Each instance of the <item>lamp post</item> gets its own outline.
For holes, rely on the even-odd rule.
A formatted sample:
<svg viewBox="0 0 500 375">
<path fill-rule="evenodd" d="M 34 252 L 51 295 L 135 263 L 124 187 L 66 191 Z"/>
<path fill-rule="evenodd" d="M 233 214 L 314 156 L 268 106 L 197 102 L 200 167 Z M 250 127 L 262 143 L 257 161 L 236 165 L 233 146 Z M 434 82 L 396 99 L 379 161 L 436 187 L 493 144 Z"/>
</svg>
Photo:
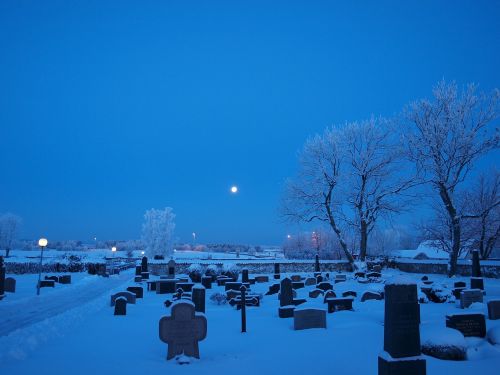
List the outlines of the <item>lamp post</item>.
<svg viewBox="0 0 500 375">
<path fill-rule="evenodd" d="M 45 247 L 46 247 L 48 242 L 47 239 L 43 238 L 40 238 L 38 242 L 38 244 L 41 249 L 40 261 L 39 266 L 39 274 L 37 288 L 37 297 L 40 293 L 41 273 L 42 271 L 43 251 Z"/>
<path fill-rule="evenodd" d="M 116 246 L 114 246 L 111 248 L 113 256 L 112 263 L 113 273 L 112 273 L 114 276 L 115 272 L 115 262 L 116 264 L 115 254 L 117 249 Z"/>
</svg>

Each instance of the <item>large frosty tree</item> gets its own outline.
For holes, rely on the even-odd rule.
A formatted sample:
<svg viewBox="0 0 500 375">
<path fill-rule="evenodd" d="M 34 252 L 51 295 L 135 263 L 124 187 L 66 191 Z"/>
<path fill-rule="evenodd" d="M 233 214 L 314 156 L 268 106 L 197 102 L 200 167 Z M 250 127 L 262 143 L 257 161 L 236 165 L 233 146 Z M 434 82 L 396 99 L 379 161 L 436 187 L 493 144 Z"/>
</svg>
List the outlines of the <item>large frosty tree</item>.
<svg viewBox="0 0 500 375">
<path fill-rule="evenodd" d="M 151 209 L 146 211 L 144 215 L 144 222 L 142 228 L 142 240 L 144 244 L 146 253 L 151 256 L 155 256 L 156 255 L 166 257 L 172 253 L 173 237 L 175 226 L 174 220 L 175 218 L 172 208 L 167 207 L 164 209 Z"/>
<path fill-rule="evenodd" d="M 17 233 L 18 230 L 21 223 L 21 218 L 13 214 L 7 213 L 0 216 L 0 249 L 4 249 L 6 253 L 6 257 L 9 257 L 10 250 L 12 250 Z"/>
<path fill-rule="evenodd" d="M 451 223 L 451 246 L 448 273 L 450 277 L 456 274 L 457 259 L 461 248 L 461 242 L 463 214 L 458 208 L 457 190 L 466 180 L 477 159 L 489 151 L 498 147 L 499 139 L 498 129 L 489 126 L 498 116 L 499 91 L 495 90 L 491 95 L 477 94 L 475 85 L 470 85 L 463 91 L 459 92 L 455 83 L 447 83 L 442 81 L 433 90 L 434 99 L 430 100 L 425 99 L 417 101 L 409 106 L 406 113 L 406 119 L 410 125 L 408 129 L 408 142 L 409 156 L 415 163 L 419 171 L 423 173 L 426 181 L 431 185 L 438 196 Z"/>
</svg>

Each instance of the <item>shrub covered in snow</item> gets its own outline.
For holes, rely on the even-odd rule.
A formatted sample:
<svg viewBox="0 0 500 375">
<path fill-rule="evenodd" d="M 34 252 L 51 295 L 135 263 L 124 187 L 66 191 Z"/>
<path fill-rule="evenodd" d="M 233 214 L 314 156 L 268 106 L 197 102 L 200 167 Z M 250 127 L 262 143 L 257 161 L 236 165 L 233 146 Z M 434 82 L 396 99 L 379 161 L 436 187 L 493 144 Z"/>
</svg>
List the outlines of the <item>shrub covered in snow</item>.
<svg viewBox="0 0 500 375">
<path fill-rule="evenodd" d="M 222 274 L 233 279 L 235 281 L 237 281 L 239 276 L 239 268 L 236 264 L 232 263 L 227 263 L 223 265 L 223 270 Z"/>
<path fill-rule="evenodd" d="M 217 277 L 218 276 L 220 275 L 220 271 L 218 267 L 216 265 L 212 264 L 209 264 L 205 272 L 205 275 L 208 276 L 212 277 L 212 280 L 215 281 Z"/>
<path fill-rule="evenodd" d="M 191 280 L 196 283 L 199 282 L 201 282 L 201 277 L 203 273 L 203 269 L 201 265 L 196 263 L 192 263 L 188 268 L 188 274 Z"/>
<path fill-rule="evenodd" d="M 421 344 L 422 352 L 427 355 L 440 359 L 447 360 L 465 360 L 466 356 L 467 348 L 465 339 L 461 332 L 457 330 L 440 326 L 433 325 L 431 326 L 423 326 L 421 330 Z"/>
<path fill-rule="evenodd" d="M 221 305 L 226 304 L 227 302 L 226 295 L 218 292 L 213 294 L 210 297 L 210 302 L 211 300 L 214 304 Z"/>
</svg>

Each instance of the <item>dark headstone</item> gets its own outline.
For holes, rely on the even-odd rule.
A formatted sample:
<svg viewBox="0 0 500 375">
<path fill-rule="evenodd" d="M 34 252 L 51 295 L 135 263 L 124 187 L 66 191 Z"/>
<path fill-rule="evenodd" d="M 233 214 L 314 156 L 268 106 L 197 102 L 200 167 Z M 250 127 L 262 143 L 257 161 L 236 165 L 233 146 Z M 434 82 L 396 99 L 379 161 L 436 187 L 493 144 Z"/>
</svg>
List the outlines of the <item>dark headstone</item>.
<svg viewBox="0 0 500 375">
<path fill-rule="evenodd" d="M 294 330 L 299 330 L 315 328 L 327 328 L 326 323 L 326 311 L 323 309 L 318 309 L 310 308 L 308 309 L 295 309 L 294 314 Z"/>
<path fill-rule="evenodd" d="M 323 295 L 324 293 L 324 291 L 319 289 L 314 289 L 309 292 L 309 297 L 312 298 L 316 298 L 320 295 Z"/>
<path fill-rule="evenodd" d="M 292 275 L 290 278 L 292 282 L 300 282 L 302 279 L 300 275 Z"/>
<path fill-rule="evenodd" d="M 241 285 L 245 285 L 247 289 L 251 286 L 250 285 L 249 283 L 245 283 L 230 281 L 231 282 L 226 282 L 224 286 L 226 291 L 229 290 L 235 290 L 239 291 L 241 287 Z"/>
<path fill-rule="evenodd" d="M 220 286 L 226 286 L 224 285 L 228 282 L 232 282 L 232 278 L 225 276 L 221 276 L 217 278 L 217 285 Z"/>
<path fill-rule="evenodd" d="M 71 284 L 71 275 L 63 275 L 59 277 L 59 281 L 57 281 L 61 284 Z"/>
<path fill-rule="evenodd" d="M 353 302 L 353 298 L 325 298 L 325 300 L 328 305 L 328 313 L 332 313 L 336 311 L 353 310 L 352 304 Z"/>
<path fill-rule="evenodd" d="M 175 270 L 176 264 L 174 260 L 172 259 L 168 262 L 167 267 L 167 276 L 170 280 L 171 279 L 175 278 Z"/>
<path fill-rule="evenodd" d="M 256 276 L 255 279 L 256 283 L 260 283 L 269 282 L 269 277 L 267 276 L 260 275 L 262 276 Z"/>
<path fill-rule="evenodd" d="M 378 375 L 405 374 L 426 375 L 426 361 L 421 356 L 419 321 L 419 309 L 416 283 L 396 283 L 385 284 L 385 307 L 384 330 L 384 352 L 379 356 L 378 363 Z"/>
<path fill-rule="evenodd" d="M 126 299 L 127 303 L 131 304 L 135 304 L 136 302 L 136 294 L 129 291 L 125 291 L 123 292 L 119 292 L 111 296 L 111 306 L 114 306 L 117 299 L 122 297 Z"/>
<path fill-rule="evenodd" d="M 500 300 L 491 300 L 487 302 L 488 312 L 488 318 L 491 320 L 495 320 L 500 319 Z"/>
<path fill-rule="evenodd" d="M 56 276 L 45 276 L 44 279 L 46 280 L 50 280 L 55 282 L 59 282 L 59 278 Z"/>
<path fill-rule="evenodd" d="M 178 282 L 176 285 L 177 289 L 180 288 L 185 292 L 191 292 L 192 289 L 194 285 L 194 283 L 184 282 Z"/>
<path fill-rule="evenodd" d="M 459 288 L 454 288 L 452 291 L 452 293 L 454 296 L 456 300 L 460 300 L 460 296 L 462 291 L 468 289 L 465 287 L 457 287 Z"/>
<path fill-rule="evenodd" d="M 148 280 L 149 278 L 149 272 L 142 272 L 141 274 L 141 278 L 144 280 Z"/>
<path fill-rule="evenodd" d="M 301 282 L 292 282 L 292 288 L 295 289 L 300 289 L 305 287 L 305 286 L 304 282 L 300 281 Z"/>
<path fill-rule="evenodd" d="M 134 278 L 134 282 L 142 282 L 142 276 L 135 276 Z M 156 282 L 151 282 L 154 283 Z"/>
<path fill-rule="evenodd" d="M 147 273 L 149 271 L 148 268 L 148 258 L 145 256 L 144 256 L 141 261 L 141 274 L 143 273 Z"/>
<path fill-rule="evenodd" d="M 202 276 L 201 280 L 201 284 L 207 289 L 211 289 L 212 287 L 212 277 L 210 276 Z"/>
<path fill-rule="evenodd" d="M 470 288 L 473 289 L 477 289 L 484 290 L 484 279 L 481 277 L 471 277 L 470 282 Z"/>
<path fill-rule="evenodd" d="M 40 288 L 46 287 L 50 287 L 54 288 L 55 286 L 55 282 L 52 280 L 40 280 Z"/>
<path fill-rule="evenodd" d="M 323 303 L 327 303 L 327 298 L 335 298 L 337 297 L 335 292 L 333 290 L 329 290 L 325 292 L 323 296 Z"/>
<path fill-rule="evenodd" d="M 242 272 L 242 282 L 244 283 L 248 283 L 249 281 L 249 273 L 248 269 L 243 269 Z"/>
<path fill-rule="evenodd" d="M 483 293 L 481 290 L 477 289 L 466 289 L 461 291 L 460 296 L 460 306 L 462 309 L 467 308 L 473 303 L 477 302 L 482 303 L 483 301 Z"/>
<path fill-rule="evenodd" d="M 279 263 L 275 263 L 274 266 L 274 279 L 280 279 L 281 275 L 280 277 L 280 265 Z"/>
<path fill-rule="evenodd" d="M 280 290 L 280 284 L 272 284 L 269 288 L 268 292 L 266 292 L 266 295 L 272 295 L 278 293 Z"/>
<path fill-rule="evenodd" d="M 293 304 L 293 300 L 292 283 L 290 279 L 289 278 L 285 278 L 281 281 L 280 286 L 280 305 L 281 307 L 285 306 L 289 306 Z"/>
<path fill-rule="evenodd" d="M 6 292 L 15 293 L 16 287 L 16 281 L 14 278 L 8 277 L 9 278 L 5 278 L 5 284 L 4 291 Z"/>
<path fill-rule="evenodd" d="M 205 288 L 203 287 L 197 286 L 192 289 L 192 300 L 195 306 L 195 311 L 198 312 L 205 313 Z"/>
<path fill-rule="evenodd" d="M 366 277 L 366 273 L 364 272 L 358 271 L 360 272 L 357 272 L 353 275 L 357 278 L 364 278 Z"/>
<path fill-rule="evenodd" d="M 127 290 L 135 294 L 136 296 L 136 298 L 143 298 L 143 289 L 142 287 L 134 286 L 132 287 L 128 287 Z"/>
<path fill-rule="evenodd" d="M 126 315 L 126 313 L 127 299 L 124 297 L 119 297 L 115 300 L 114 309 L 114 315 Z"/>
<path fill-rule="evenodd" d="M 385 287 L 385 308 L 384 331 L 384 350 L 394 358 L 417 356 L 421 354 L 420 345 L 420 334 L 418 322 L 418 313 L 417 288 L 415 284 L 399 285 L 401 284 L 387 284 Z"/>
<path fill-rule="evenodd" d="M 314 277 L 316 277 L 316 283 L 319 284 L 322 282 L 323 282 L 323 277 L 321 274 Z"/>
<path fill-rule="evenodd" d="M 462 281 L 457 281 L 459 282 L 454 282 L 454 288 L 466 288 L 466 283 Z"/>
<path fill-rule="evenodd" d="M 348 297 L 352 296 L 353 297 L 357 297 L 357 293 L 354 291 L 346 291 L 342 293 L 342 297 Z"/>
<path fill-rule="evenodd" d="M 310 277 L 306 279 L 304 283 L 305 283 L 305 286 L 311 286 L 316 285 L 316 279 L 314 277 Z"/>
<path fill-rule="evenodd" d="M 459 330 L 465 337 L 486 337 L 486 324 L 484 314 L 477 314 L 452 314 L 446 316 L 446 327 L 447 327 Z"/>
<path fill-rule="evenodd" d="M 318 289 L 320 289 L 324 291 L 331 290 L 333 289 L 333 287 L 331 283 L 327 282 L 321 282 L 315 287 Z"/>
<path fill-rule="evenodd" d="M 177 280 L 161 280 L 156 282 L 156 294 L 160 294 L 175 293 Z"/>
<path fill-rule="evenodd" d="M 372 291 L 365 291 L 361 297 L 361 302 L 364 302 L 368 300 L 382 300 L 383 298 L 383 296 L 379 293 Z"/>
<path fill-rule="evenodd" d="M 294 315 L 295 306 L 284 306 L 278 308 L 278 316 L 281 318 L 292 318 Z"/>
<path fill-rule="evenodd" d="M 246 332 L 246 288 L 243 284 L 240 289 L 241 293 L 241 332 L 244 333 Z M 247 273 L 247 280 L 248 278 L 248 271 Z M 242 281 L 245 282 L 245 280 Z"/>
<path fill-rule="evenodd" d="M 372 269 L 375 273 L 376 272 L 380 273 L 382 269 L 382 267 L 380 265 L 376 264 L 377 265 L 373 265 Z"/>
<path fill-rule="evenodd" d="M 423 281 L 427 281 L 429 279 L 428 276 L 424 276 L 420 279 Z"/>
<path fill-rule="evenodd" d="M 174 358 L 177 355 L 183 354 L 192 357 L 199 358 L 199 350 L 198 341 L 205 339 L 207 332 L 207 322 L 206 318 L 203 314 L 195 312 L 195 305 L 189 301 L 178 301 L 173 304 L 171 311 L 171 316 L 166 316 L 160 319 L 159 324 L 159 334 L 160 340 L 168 344 L 168 349 L 167 360 Z"/>
<path fill-rule="evenodd" d="M 135 274 L 136 276 L 140 276 L 142 272 L 142 267 L 141 265 L 137 265 L 135 270 Z"/>
</svg>

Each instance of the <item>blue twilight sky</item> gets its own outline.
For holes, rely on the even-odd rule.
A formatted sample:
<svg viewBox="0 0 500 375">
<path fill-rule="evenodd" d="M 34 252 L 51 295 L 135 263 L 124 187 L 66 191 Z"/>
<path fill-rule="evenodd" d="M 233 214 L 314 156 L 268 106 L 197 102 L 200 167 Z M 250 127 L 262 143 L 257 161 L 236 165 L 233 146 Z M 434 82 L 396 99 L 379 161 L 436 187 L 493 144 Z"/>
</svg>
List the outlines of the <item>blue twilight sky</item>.
<svg viewBox="0 0 500 375">
<path fill-rule="evenodd" d="M 139 238 L 143 212 L 149 208 L 173 207 L 177 215 L 177 237 L 188 242 L 194 230 L 200 242 L 281 243 L 289 228 L 280 223 L 277 210 L 284 179 L 296 171 L 296 154 L 308 136 L 334 123 L 366 118 L 373 114 L 389 116 L 397 112 L 410 100 L 429 95 L 432 86 L 443 77 L 461 83 L 477 82 L 484 91 L 500 85 L 500 1 L 395 1 L 391 2 L 249 1 L 43 1 L 1 0 L 0 5 L 0 212 L 13 212 L 24 218 L 21 236 L 32 238 L 43 234 L 54 239 L 122 239 Z M 232 183 L 240 187 L 239 195 L 228 194 Z"/>
</svg>

